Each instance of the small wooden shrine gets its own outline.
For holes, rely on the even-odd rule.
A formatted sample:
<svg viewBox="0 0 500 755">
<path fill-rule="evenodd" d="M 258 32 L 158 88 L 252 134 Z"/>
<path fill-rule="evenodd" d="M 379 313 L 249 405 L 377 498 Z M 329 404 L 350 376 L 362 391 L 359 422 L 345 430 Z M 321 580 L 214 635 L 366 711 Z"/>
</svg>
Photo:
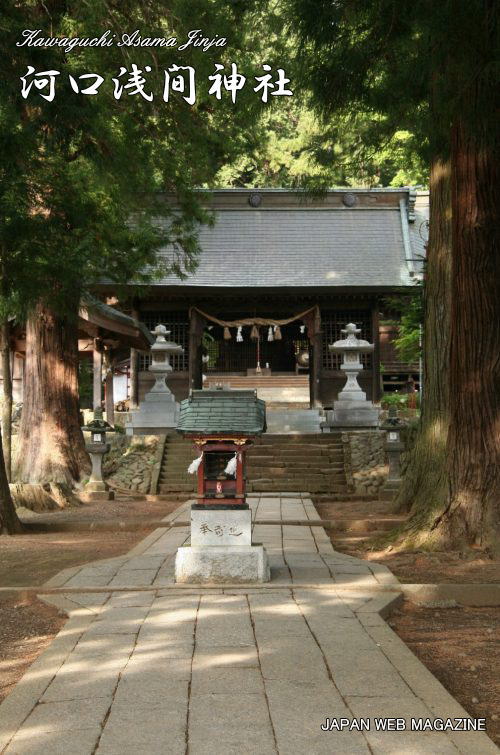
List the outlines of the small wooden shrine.
<svg viewBox="0 0 500 755">
<path fill-rule="evenodd" d="M 258 399 L 256 390 L 193 390 L 189 398 L 181 402 L 177 431 L 190 438 L 199 454 L 188 471 L 197 473 L 197 505 L 202 506 L 226 505 L 233 507 L 246 507 L 245 498 L 245 475 L 244 470 L 245 454 L 252 442 L 252 438 L 263 433 L 266 428 L 265 402 Z"/>
</svg>

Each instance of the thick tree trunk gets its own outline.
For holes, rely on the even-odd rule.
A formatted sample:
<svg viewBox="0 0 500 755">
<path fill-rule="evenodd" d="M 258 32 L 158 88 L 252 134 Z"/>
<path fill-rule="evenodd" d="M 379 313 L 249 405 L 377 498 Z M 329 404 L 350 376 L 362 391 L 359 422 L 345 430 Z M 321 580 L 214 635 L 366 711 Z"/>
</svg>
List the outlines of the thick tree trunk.
<svg viewBox="0 0 500 755">
<path fill-rule="evenodd" d="M 58 317 L 46 306 L 39 304 L 28 319 L 26 334 L 26 359 L 24 377 L 24 399 L 20 433 L 20 447 L 18 476 L 20 481 L 31 483 L 57 482 L 70 485 L 79 479 L 82 471 L 90 469 L 79 420 L 78 387 L 78 354 L 76 320 Z"/>
<path fill-rule="evenodd" d="M 424 291 L 423 362 L 423 399 L 422 414 L 415 443 L 408 456 L 406 469 L 396 503 L 399 509 L 410 511 L 409 534 L 417 540 L 426 536 L 429 528 L 433 523 L 437 512 L 441 513 L 446 495 L 446 447 L 449 418 L 449 394 L 447 377 L 449 369 L 451 293 L 450 281 L 451 271 L 451 214 L 450 165 L 440 160 L 435 160 L 431 166 L 430 187 L 430 225 Z"/>
<path fill-rule="evenodd" d="M 452 132 L 452 160 L 453 254 L 451 283 L 452 291 L 450 373 L 451 420 L 447 448 L 449 491 L 446 509 L 435 523 L 435 532 L 450 543 L 500 547 L 500 460 L 499 456 L 500 412 L 500 298 L 498 294 L 498 282 L 500 278 L 498 188 L 500 181 L 500 151 L 498 142 L 492 143 L 490 135 L 478 115 L 478 119 L 458 122 Z"/>
<path fill-rule="evenodd" d="M 23 532 L 22 524 L 17 515 L 13 501 L 10 492 L 9 485 L 6 474 L 2 446 L 2 435 L 0 430 L 0 534 L 15 534 Z"/>
<path fill-rule="evenodd" d="M 10 326 L 6 317 L 1 324 L 1 367 L 3 383 L 2 424 L 3 452 L 7 481 L 11 482 L 12 450 L 12 417 L 13 395 L 11 372 Z"/>
</svg>

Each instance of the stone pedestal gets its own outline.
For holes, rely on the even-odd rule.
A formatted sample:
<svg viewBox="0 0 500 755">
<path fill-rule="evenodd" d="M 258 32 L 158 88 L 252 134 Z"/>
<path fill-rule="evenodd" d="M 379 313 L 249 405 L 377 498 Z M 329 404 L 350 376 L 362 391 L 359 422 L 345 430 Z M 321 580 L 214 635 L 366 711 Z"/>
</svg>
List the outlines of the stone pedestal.
<svg viewBox="0 0 500 755">
<path fill-rule="evenodd" d="M 337 430 L 341 428 L 361 428 L 378 427 L 379 421 L 379 409 L 373 406 L 372 402 L 354 401 L 341 401 L 339 396 L 339 400 L 334 402 L 334 407 L 333 411 L 327 411 L 325 424 L 328 432 L 332 428 Z"/>
<path fill-rule="evenodd" d="M 175 401 L 174 395 L 167 389 L 168 392 L 163 393 L 155 393 L 151 391 L 145 396 L 138 410 L 130 413 L 130 418 L 126 428 L 126 435 L 163 435 L 175 428 L 177 424 L 179 415 L 179 403 Z"/>
<path fill-rule="evenodd" d="M 149 370 L 155 377 L 155 384 L 146 395 L 138 410 L 129 413 L 128 422 L 126 426 L 126 435 L 133 435 L 164 434 L 177 426 L 179 414 L 179 405 L 165 382 L 172 370 L 169 359 L 171 355 L 183 353 L 182 347 L 165 339 L 169 333 L 163 325 L 158 325 L 153 332 L 156 336 L 156 341 L 151 348 L 152 360 Z"/>
<path fill-rule="evenodd" d="M 109 489 L 105 490 L 89 490 L 88 484 L 83 493 L 79 497 L 83 502 L 100 501 L 107 501 L 114 500 L 115 496 L 115 492 Z"/>
<path fill-rule="evenodd" d="M 247 508 L 214 504 L 209 506 L 193 506 L 191 512 L 191 545 L 178 548 L 175 564 L 175 580 L 179 583 L 207 584 L 242 583 L 259 583 L 269 581 L 270 571 L 266 552 L 262 545 L 251 543 L 251 510 Z"/>
</svg>

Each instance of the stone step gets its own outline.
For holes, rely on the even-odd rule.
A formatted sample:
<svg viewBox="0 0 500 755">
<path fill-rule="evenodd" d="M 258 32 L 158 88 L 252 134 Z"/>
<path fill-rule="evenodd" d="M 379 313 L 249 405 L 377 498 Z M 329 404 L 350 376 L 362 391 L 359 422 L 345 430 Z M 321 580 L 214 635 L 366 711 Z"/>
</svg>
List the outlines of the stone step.
<svg viewBox="0 0 500 755">
<path fill-rule="evenodd" d="M 309 386 L 309 376 L 304 374 L 300 375 L 286 374 L 279 375 L 275 374 L 267 375 L 236 375 L 220 374 L 218 375 L 209 375 L 207 380 L 208 384 L 213 383 L 230 383 L 234 386 L 237 385 L 251 389 L 251 386 L 260 385 L 286 385 Z"/>
<path fill-rule="evenodd" d="M 316 464 L 341 463 L 344 459 L 343 455 L 339 452 L 333 453 L 324 453 L 320 452 L 310 453 L 311 452 L 303 453 L 298 451 L 296 452 L 269 454 L 265 456 L 249 454 L 247 458 L 249 463 L 265 463 L 266 460 L 273 460 L 281 464 L 286 464 L 291 465 L 301 461 Z"/>
<path fill-rule="evenodd" d="M 300 470 L 313 468 L 330 469 L 345 469 L 342 458 L 333 459 L 326 457 L 304 458 L 300 457 L 289 459 L 281 457 L 270 457 L 266 459 L 257 458 L 253 459 L 248 459 L 246 465 L 246 469 L 266 468 L 271 466 L 294 470 L 292 469 Z"/>
<path fill-rule="evenodd" d="M 327 441 L 321 441 L 322 436 L 318 435 L 316 439 L 311 435 L 307 441 L 303 441 L 300 435 L 292 435 L 288 437 L 292 440 L 285 442 L 271 442 L 272 435 L 270 436 L 266 436 L 265 440 L 258 442 L 252 444 L 251 448 L 258 448 L 262 447 L 279 449 L 296 448 L 316 448 L 343 447 L 343 443 L 337 438 Z"/>
<path fill-rule="evenodd" d="M 171 453 L 166 455 L 163 462 L 165 464 L 185 464 L 183 463 L 190 464 L 196 457 L 196 452 L 191 451 L 187 453 Z"/>
<path fill-rule="evenodd" d="M 314 470 L 308 473 L 307 477 L 303 474 L 290 474 L 283 470 L 269 468 L 266 470 L 261 470 L 256 474 L 249 474 L 247 479 L 251 481 L 257 479 L 285 479 L 300 485 L 303 481 L 318 482 L 322 482 L 334 484 L 346 484 L 345 474 L 341 474 L 333 475 L 329 473 L 324 473 Z"/>
<path fill-rule="evenodd" d="M 342 433 L 338 432 L 318 435 L 312 434 L 305 434 L 299 438 L 285 434 L 276 434 L 268 435 L 267 432 L 255 439 L 255 444 L 271 442 L 275 444 L 288 443 L 305 443 L 309 442 L 320 443 L 328 443 L 336 440 L 340 442 Z"/>
<path fill-rule="evenodd" d="M 346 488 L 340 486 L 336 487 L 318 484 L 308 487 L 304 486 L 299 488 L 296 485 L 286 484 L 283 480 L 276 483 L 253 483 L 248 487 L 248 492 L 262 493 L 269 492 L 296 492 L 319 493 L 327 492 L 332 495 L 339 494 L 345 495 L 346 499 L 350 497 Z"/>
<path fill-rule="evenodd" d="M 280 458 L 262 459 L 248 459 L 246 466 L 247 469 L 259 469 L 263 467 L 280 467 L 283 469 L 311 469 L 311 467 L 316 467 L 319 469 L 344 469 L 344 466 L 340 458 L 335 460 L 323 458 L 317 460 L 318 464 L 312 464 L 309 459 L 293 459 L 288 460 Z"/>
<path fill-rule="evenodd" d="M 168 470 L 175 470 L 179 469 L 186 470 L 193 460 L 194 457 L 190 457 L 183 459 L 177 459 L 173 460 L 169 459 L 164 462 L 161 467 L 161 471 Z"/>
<path fill-rule="evenodd" d="M 287 445 L 282 447 L 269 445 L 269 446 L 258 445 L 252 446 L 247 452 L 248 456 L 266 456 L 270 454 L 277 455 L 295 455 L 300 454 L 311 455 L 318 454 L 325 455 L 331 453 L 343 453 L 343 446 L 339 444 L 323 445 L 302 445 Z M 179 448 L 181 449 L 170 449 L 165 452 L 165 459 L 175 459 L 192 458 L 196 456 L 196 451 L 189 449 Z"/>
<path fill-rule="evenodd" d="M 316 441 L 310 440 L 306 442 L 301 441 L 299 436 L 290 436 L 293 440 L 286 442 L 278 442 L 274 443 L 269 439 L 273 436 L 267 436 L 265 441 L 254 443 L 251 445 L 251 449 L 258 449 L 263 448 L 275 450 L 298 449 L 318 449 L 339 448 L 343 448 L 342 442 L 335 439 L 331 441 L 327 442 L 320 440 L 321 436 L 318 436 Z"/>
<path fill-rule="evenodd" d="M 274 448 L 264 449 L 260 446 L 247 452 L 247 459 L 266 459 L 270 457 L 277 459 L 289 459 L 293 460 L 302 457 L 305 459 L 317 458 L 322 459 L 327 459 L 333 457 L 342 458 L 344 455 L 341 448 L 321 448 L 321 445 L 317 448 Z"/>
<path fill-rule="evenodd" d="M 164 475 L 160 475 L 159 480 L 160 483 L 165 482 L 175 481 L 184 482 L 189 482 L 192 480 L 193 476 L 186 474 L 185 475 L 181 474 L 177 474 L 173 473 L 173 474 Z"/>
<path fill-rule="evenodd" d="M 159 485 L 159 493 L 163 494 L 171 492 L 178 492 L 182 491 L 191 492 L 194 490 L 194 486 L 186 483 L 179 483 L 173 484 L 163 483 Z"/>
</svg>

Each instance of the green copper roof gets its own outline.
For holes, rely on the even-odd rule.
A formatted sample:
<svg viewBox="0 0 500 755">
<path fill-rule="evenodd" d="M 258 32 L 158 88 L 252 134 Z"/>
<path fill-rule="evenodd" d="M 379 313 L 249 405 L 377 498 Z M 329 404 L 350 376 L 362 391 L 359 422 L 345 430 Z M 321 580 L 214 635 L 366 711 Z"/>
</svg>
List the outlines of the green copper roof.
<svg viewBox="0 0 500 755">
<path fill-rule="evenodd" d="M 248 390 L 193 390 L 189 398 L 180 403 L 180 414 L 177 430 L 183 433 L 194 433 L 202 435 L 225 433 L 232 433 L 240 435 L 257 435 L 265 431 L 266 427 L 265 402 L 257 398 L 256 391 Z"/>
</svg>

